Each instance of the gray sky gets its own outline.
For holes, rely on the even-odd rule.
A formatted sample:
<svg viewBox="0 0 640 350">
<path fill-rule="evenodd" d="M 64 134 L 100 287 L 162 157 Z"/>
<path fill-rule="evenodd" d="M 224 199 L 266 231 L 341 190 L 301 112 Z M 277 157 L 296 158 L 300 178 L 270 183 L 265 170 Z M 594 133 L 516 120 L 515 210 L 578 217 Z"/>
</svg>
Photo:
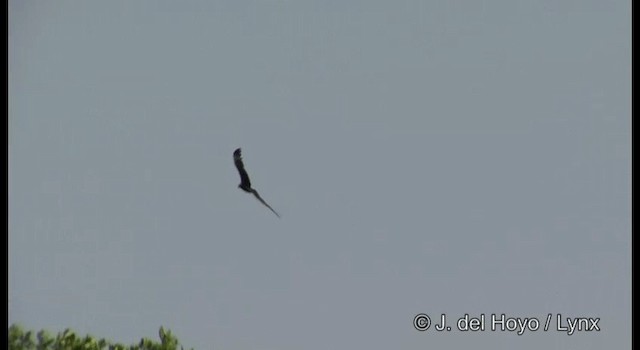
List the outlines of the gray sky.
<svg viewBox="0 0 640 350">
<path fill-rule="evenodd" d="M 156 336 L 160 324 L 172 330 L 186 346 L 202 349 L 423 349 L 427 348 L 556 349 L 631 348 L 630 163 L 631 47 L 630 1 L 263 1 L 9 1 L 9 323 L 58 331 L 67 327 L 126 343 Z M 446 314 L 451 326 L 466 313 L 545 319 L 548 312 L 566 317 L 599 317 L 601 332 L 562 333 L 551 329 L 518 335 L 508 332 L 419 332 L 411 325 L 417 313 Z M 255 189 L 283 216 L 280 220 L 250 195 L 240 191 L 231 153 L 240 146 Z"/>
</svg>

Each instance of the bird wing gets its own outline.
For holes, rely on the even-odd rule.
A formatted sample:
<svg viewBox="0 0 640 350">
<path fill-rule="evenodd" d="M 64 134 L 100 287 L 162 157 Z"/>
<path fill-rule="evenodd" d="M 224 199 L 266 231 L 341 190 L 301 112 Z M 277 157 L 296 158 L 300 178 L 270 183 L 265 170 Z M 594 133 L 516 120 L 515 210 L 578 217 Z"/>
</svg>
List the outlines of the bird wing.
<svg viewBox="0 0 640 350">
<path fill-rule="evenodd" d="M 239 173 L 241 180 L 241 186 L 248 188 L 252 187 L 251 186 L 250 180 L 248 174 L 245 169 L 244 166 L 242 159 L 241 153 L 241 149 L 239 148 L 234 151 L 233 155 L 234 159 L 234 163 Z"/>
<path fill-rule="evenodd" d="M 251 189 L 251 191 L 258 200 L 267 207 L 279 218 L 280 218 L 280 215 L 268 204 L 263 200 L 255 189 Z"/>
</svg>

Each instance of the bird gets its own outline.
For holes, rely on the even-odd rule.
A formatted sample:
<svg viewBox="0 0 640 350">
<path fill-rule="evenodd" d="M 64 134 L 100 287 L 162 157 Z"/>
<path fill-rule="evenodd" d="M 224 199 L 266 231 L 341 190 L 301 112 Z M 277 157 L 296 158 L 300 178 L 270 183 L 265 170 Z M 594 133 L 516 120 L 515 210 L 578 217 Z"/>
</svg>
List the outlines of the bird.
<svg viewBox="0 0 640 350">
<path fill-rule="evenodd" d="M 262 199 L 257 191 L 253 188 L 251 186 L 250 180 L 248 174 L 245 169 L 242 158 L 241 152 L 241 148 L 237 148 L 233 153 L 234 164 L 238 171 L 241 179 L 241 183 L 237 187 L 248 193 L 252 193 L 261 203 L 267 207 L 280 219 L 280 216 L 273 208 Z"/>
</svg>

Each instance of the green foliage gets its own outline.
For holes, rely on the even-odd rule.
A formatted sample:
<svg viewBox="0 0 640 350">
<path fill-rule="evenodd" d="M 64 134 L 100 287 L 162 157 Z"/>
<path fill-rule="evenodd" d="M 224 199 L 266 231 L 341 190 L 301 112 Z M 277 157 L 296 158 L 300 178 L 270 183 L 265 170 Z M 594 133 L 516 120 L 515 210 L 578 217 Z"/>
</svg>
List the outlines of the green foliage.
<svg viewBox="0 0 640 350">
<path fill-rule="evenodd" d="M 170 331 L 160 327 L 159 333 L 160 343 L 147 338 L 142 338 L 138 344 L 128 346 L 120 343 L 115 343 L 108 341 L 103 338 L 99 339 L 89 335 L 83 337 L 77 336 L 71 329 L 66 329 L 54 336 L 45 330 L 40 330 L 34 338 L 32 331 L 24 331 L 19 325 L 13 324 L 9 327 L 8 336 L 8 349 L 11 350 L 184 350 L 177 339 Z"/>
</svg>

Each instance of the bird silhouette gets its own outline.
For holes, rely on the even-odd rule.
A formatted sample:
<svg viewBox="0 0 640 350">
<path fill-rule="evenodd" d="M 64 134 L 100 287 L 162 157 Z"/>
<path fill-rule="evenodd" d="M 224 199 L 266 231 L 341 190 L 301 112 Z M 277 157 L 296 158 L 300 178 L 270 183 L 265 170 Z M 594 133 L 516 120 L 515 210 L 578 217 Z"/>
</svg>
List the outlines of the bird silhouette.
<svg viewBox="0 0 640 350">
<path fill-rule="evenodd" d="M 239 173 L 241 179 L 241 183 L 237 186 L 241 189 L 246 192 L 251 193 L 264 205 L 270 209 L 279 219 L 280 215 L 268 204 L 262 199 L 257 191 L 251 187 L 251 183 L 248 174 L 245 169 L 242 158 L 241 153 L 241 149 L 239 148 L 233 152 L 234 163 Z"/>
</svg>

